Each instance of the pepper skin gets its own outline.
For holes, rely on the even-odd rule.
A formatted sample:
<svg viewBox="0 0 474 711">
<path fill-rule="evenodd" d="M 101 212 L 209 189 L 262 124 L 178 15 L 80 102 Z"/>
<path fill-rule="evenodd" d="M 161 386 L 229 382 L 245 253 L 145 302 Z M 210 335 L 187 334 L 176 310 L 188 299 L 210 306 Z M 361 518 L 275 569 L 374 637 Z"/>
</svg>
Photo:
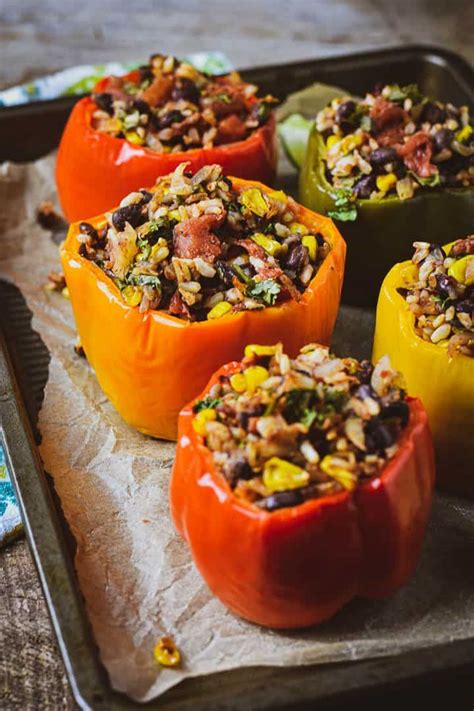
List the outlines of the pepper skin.
<svg viewBox="0 0 474 711">
<path fill-rule="evenodd" d="M 361 485 L 352 493 L 345 492 L 305 502 L 297 506 L 269 512 L 236 498 L 222 475 L 216 470 L 211 453 L 193 427 L 193 402 L 180 413 L 176 458 L 170 486 L 171 511 L 176 529 L 186 539 L 197 567 L 213 593 L 234 613 L 252 622 L 268 627 L 286 629 L 309 626 L 330 618 L 354 597 L 381 598 L 389 596 L 405 583 L 416 565 L 431 505 L 434 476 L 433 448 L 426 414 L 419 400 L 409 399 L 410 419 L 399 441 L 399 449 L 379 476 Z M 216 373 L 200 397 L 204 397 L 220 375 L 230 375 L 238 369 L 239 363 L 229 363 Z"/>
<path fill-rule="evenodd" d="M 421 399 L 426 407 L 434 439 L 437 465 L 437 481 L 442 489 L 455 493 L 474 496 L 474 359 L 461 353 L 449 358 L 446 348 L 424 340 L 415 333 L 414 326 L 415 320 L 406 301 L 397 291 L 397 287 L 406 287 L 416 281 L 416 268 L 411 261 L 395 264 L 384 280 L 378 301 L 373 355 L 374 361 L 384 354 L 388 354 L 393 367 L 402 372 L 405 376 L 408 393 Z"/>
<path fill-rule="evenodd" d="M 347 278 L 343 287 L 342 302 L 362 306 L 375 306 L 383 278 L 393 264 L 411 256 L 413 241 L 423 241 L 439 243 L 456 239 L 471 232 L 474 221 L 474 188 L 444 188 L 437 191 L 423 190 L 410 199 L 401 201 L 397 196 L 389 196 L 380 201 L 365 199 L 356 200 L 357 220 L 350 222 L 338 223 L 347 243 Z M 326 149 L 322 137 L 313 126 L 309 139 L 304 163 L 300 175 L 299 197 L 301 202 L 311 209 L 323 214 L 335 209 L 335 191 L 326 178 L 323 158 Z"/>
<path fill-rule="evenodd" d="M 79 223 L 72 224 L 60 254 L 82 346 L 104 392 L 121 415 L 130 425 L 147 434 L 166 439 L 176 439 L 177 416 L 181 408 L 203 388 L 214 370 L 224 363 L 240 357 L 247 342 L 270 344 L 281 340 L 289 355 L 295 355 L 306 342 L 317 341 L 327 345 L 330 341 L 337 313 L 344 271 L 345 243 L 332 221 L 300 206 L 295 206 L 295 217 L 313 232 L 322 234 L 332 248 L 299 301 L 292 300 L 260 311 L 244 311 L 217 319 L 200 322 L 185 321 L 160 311 L 139 312 L 138 308 L 127 306 L 113 281 L 95 264 L 79 255 Z M 242 188 L 256 186 L 266 193 L 269 189 L 260 183 L 231 178 L 235 185 Z M 104 215 L 88 221 L 96 227 L 104 226 L 106 222 Z"/>
<path fill-rule="evenodd" d="M 158 176 L 169 174 L 182 162 L 190 162 L 189 169 L 194 172 L 205 165 L 216 163 L 222 166 L 225 174 L 262 181 L 272 185 L 276 173 L 277 153 L 274 114 L 270 116 L 267 122 L 255 131 L 245 140 L 217 146 L 209 149 L 194 149 L 179 153 L 159 154 L 146 147 L 135 145 L 126 140 L 96 130 L 91 126 L 92 115 L 96 107 L 92 99 L 87 97 L 76 103 L 69 117 L 60 142 L 56 167 L 56 181 L 59 198 L 64 213 L 69 221 L 74 221 L 105 212 L 112 205 L 118 204 L 124 195 L 154 182 Z M 100 92 L 104 79 L 96 87 L 95 91 Z M 134 72 L 127 77 L 133 80 Z"/>
</svg>

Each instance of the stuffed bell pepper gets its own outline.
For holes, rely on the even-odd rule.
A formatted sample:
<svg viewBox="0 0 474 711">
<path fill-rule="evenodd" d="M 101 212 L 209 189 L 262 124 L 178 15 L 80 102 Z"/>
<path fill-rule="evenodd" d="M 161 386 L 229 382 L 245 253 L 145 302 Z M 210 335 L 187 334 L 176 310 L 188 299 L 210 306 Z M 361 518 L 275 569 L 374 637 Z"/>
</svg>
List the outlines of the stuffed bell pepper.
<svg viewBox="0 0 474 711">
<path fill-rule="evenodd" d="M 432 444 L 426 413 L 419 400 L 406 397 L 386 356 L 375 365 L 350 358 L 337 358 L 321 345 L 306 345 L 292 361 L 280 346 L 247 346 L 243 360 L 226 365 L 216 372 L 203 393 L 180 413 L 177 453 L 170 488 L 172 514 L 177 530 L 186 538 L 197 566 L 213 593 L 233 612 L 253 622 L 274 628 L 295 628 L 315 624 L 329 618 L 354 597 L 381 598 L 391 595 L 406 582 L 417 562 L 431 504 L 434 475 Z"/>
<path fill-rule="evenodd" d="M 438 481 L 444 489 L 461 494 L 474 496 L 474 235 L 457 241 L 442 248 L 427 242 L 417 242 L 412 260 L 395 265 L 385 279 L 379 296 L 374 347 L 374 359 L 387 352 L 395 366 L 404 372 L 409 393 L 422 399 L 428 413 L 436 449 Z"/>
<path fill-rule="evenodd" d="M 179 410 L 200 392 L 217 367 L 239 356 L 249 339 L 272 343 L 281 338 L 292 355 L 306 342 L 313 339 L 329 344 L 337 313 L 344 269 L 345 243 L 331 220 L 304 209 L 281 191 L 273 191 L 259 183 L 225 177 L 219 165 L 205 166 L 193 174 L 183 163 L 170 175 L 158 178 L 153 189 L 133 192 L 122 200 L 120 207 L 98 218 L 72 225 L 62 249 L 62 261 L 81 343 L 105 393 L 125 420 L 140 431 L 159 437 L 174 438 Z"/>
<path fill-rule="evenodd" d="M 57 162 L 56 182 L 63 211 L 70 221 L 81 219 L 103 212 L 119 202 L 125 194 L 153 183 L 157 176 L 169 174 L 185 159 L 194 171 L 210 163 L 219 163 L 227 174 L 272 183 L 276 167 L 275 121 L 271 108 L 273 97 L 257 97 L 257 87 L 244 82 L 237 73 L 212 77 L 200 72 L 189 64 L 169 56 L 153 55 L 148 64 L 123 77 L 110 77 L 100 81 L 92 95 L 79 101 L 73 109 L 61 139 Z"/>
<path fill-rule="evenodd" d="M 347 96 L 336 98 L 318 114 L 310 135 L 304 164 L 300 176 L 300 199 L 310 208 L 344 222 L 343 233 L 348 246 L 347 265 L 348 278 L 344 286 L 343 301 L 360 305 L 375 305 L 379 289 L 384 276 L 394 263 L 410 257 L 412 244 L 415 240 L 435 242 L 450 241 L 470 231 L 474 222 L 474 138 L 472 122 L 468 107 L 433 101 L 422 95 L 415 84 L 407 86 L 388 85 L 378 88 L 361 100 Z"/>
</svg>

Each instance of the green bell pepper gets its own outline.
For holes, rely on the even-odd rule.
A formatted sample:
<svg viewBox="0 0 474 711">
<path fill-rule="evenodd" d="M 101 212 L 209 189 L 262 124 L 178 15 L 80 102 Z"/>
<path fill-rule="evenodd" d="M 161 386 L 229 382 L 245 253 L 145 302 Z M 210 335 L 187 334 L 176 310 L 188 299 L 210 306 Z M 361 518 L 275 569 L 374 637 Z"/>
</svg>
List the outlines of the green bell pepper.
<svg viewBox="0 0 474 711">
<path fill-rule="evenodd" d="M 348 220 L 338 224 L 347 244 L 346 277 L 342 294 L 342 302 L 362 306 L 375 306 L 383 277 L 395 263 L 411 258 L 413 241 L 446 243 L 472 233 L 474 226 L 474 187 L 461 188 L 420 189 L 414 197 L 403 201 L 391 195 L 380 200 L 360 199 L 353 201 L 357 214 L 355 221 L 349 221 L 355 214 L 345 213 Z M 314 211 L 325 214 L 338 209 L 336 201 L 341 193 L 326 180 L 325 163 L 326 147 L 322 136 L 313 125 L 308 142 L 305 158 L 300 175 L 299 193 L 301 202 Z"/>
</svg>

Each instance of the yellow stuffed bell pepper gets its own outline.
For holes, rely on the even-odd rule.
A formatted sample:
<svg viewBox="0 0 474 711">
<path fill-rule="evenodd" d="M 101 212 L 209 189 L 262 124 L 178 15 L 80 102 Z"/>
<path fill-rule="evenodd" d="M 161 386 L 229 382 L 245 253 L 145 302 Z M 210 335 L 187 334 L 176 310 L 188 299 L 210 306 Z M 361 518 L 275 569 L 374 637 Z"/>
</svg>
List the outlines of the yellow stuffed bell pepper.
<svg viewBox="0 0 474 711">
<path fill-rule="evenodd" d="M 474 493 L 474 359 L 468 349 L 473 348 L 472 325 L 465 342 L 470 345 L 462 350 L 455 350 L 448 337 L 437 341 L 440 331 L 428 340 L 416 332 L 417 317 L 406 299 L 411 287 L 419 280 L 423 264 L 423 259 L 418 266 L 411 261 L 396 264 L 387 275 L 381 287 L 377 309 L 373 357 L 376 362 L 384 353 L 389 355 L 393 367 L 404 373 L 408 394 L 420 399 L 427 410 L 434 438 L 437 463 L 437 481 L 440 488 L 455 493 L 472 497 Z M 464 292 L 461 312 L 460 303 L 449 299 L 449 293 L 441 291 L 440 298 L 445 297 L 443 306 L 445 314 L 450 318 L 449 306 L 453 306 L 456 318 L 470 310 L 474 294 L 473 277 L 466 277 L 466 268 L 469 263 L 471 273 L 474 266 L 474 256 L 469 249 L 474 250 L 473 237 L 444 246 L 447 265 L 453 258 L 453 245 L 470 242 L 466 254 L 460 254 L 454 263 L 445 269 L 447 280 L 441 276 L 432 276 L 431 281 L 439 290 L 443 285 L 447 289 L 462 285 Z M 418 249 L 433 250 L 434 246 L 423 243 Z M 430 269 L 425 267 L 425 276 Z M 456 277 L 461 280 L 456 285 Z"/>
</svg>

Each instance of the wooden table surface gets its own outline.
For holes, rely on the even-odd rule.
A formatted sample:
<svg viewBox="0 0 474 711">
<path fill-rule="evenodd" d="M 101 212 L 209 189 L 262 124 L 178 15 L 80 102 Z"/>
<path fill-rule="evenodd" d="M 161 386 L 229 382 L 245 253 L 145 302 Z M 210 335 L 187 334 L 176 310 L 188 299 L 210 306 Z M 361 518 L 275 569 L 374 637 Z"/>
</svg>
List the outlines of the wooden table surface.
<svg viewBox="0 0 474 711">
<path fill-rule="evenodd" d="M 113 60 L 143 60 L 152 52 L 163 51 L 180 55 L 205 49 L 221 49 L 239 67 L 332 55 L 371 48 L 410 43 L 436 44 L 451 49 L 474 61 L 474 15 L 472 3 L 452 0 L 331 0 L 244 0 L 234 3 L 211 0 L 162 0 L 158 2 L 142 0 L 126 3 L 116 0 L 80 0 L 0 0 L 0 89 L 72 65 Z M 26 542 L 23 538 L 0 551 L 0 709 L 70 709 L 74 707 L 34 566 Z"/>
</svg>

